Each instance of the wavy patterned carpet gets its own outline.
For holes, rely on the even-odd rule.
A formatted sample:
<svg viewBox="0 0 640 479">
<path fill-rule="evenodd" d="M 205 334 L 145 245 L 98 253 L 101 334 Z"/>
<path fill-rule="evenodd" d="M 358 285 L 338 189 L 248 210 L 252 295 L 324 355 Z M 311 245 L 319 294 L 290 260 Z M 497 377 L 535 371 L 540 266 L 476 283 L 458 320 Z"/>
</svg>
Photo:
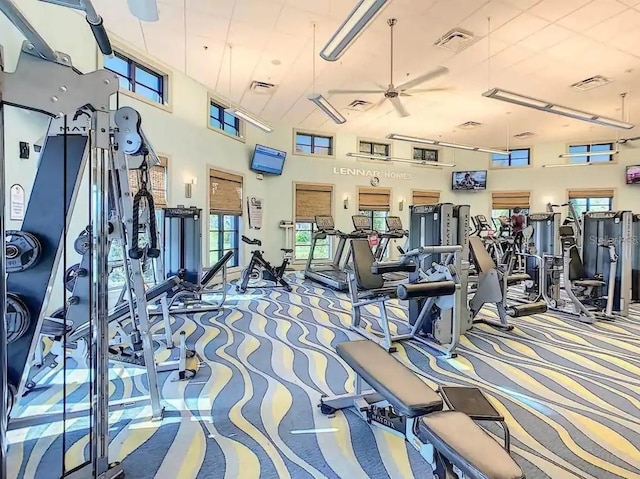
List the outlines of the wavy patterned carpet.
<svg viewBox="0 0 640 479">
<path fill-rule="evenodd" d="M 203 361 L 197 377 L 189 382 L 174 382 L 167 376 L 160 376 L 167 410 L 163 422 L 148 422 L 149 410 L 143 406 L 111 414 L 111 460 L 122 460 L 128 477 L 140 479 L 291 478 L 321 477 L 338 478 L 431 478 L 431 473 L 421 457 L 398 438 L 371 428 L 352 413 L 339 413 L 332 419 L 322 416 L 316 406 L 321 393 L 341 393 L 352 390 L 353 373 L 335 354 L 335 344 L 358 336 L 346 330 L 350 306 L 345 296 L 295 278 L 293 294 L 274 290 L 258 291 L 246 296 L 232 296 L 224 312 L 175 316 L 174 328 L 186 331 L 188 345 L 195 348 Z M 457 360 L 438 360 L 420 345 L 404 343 L 395 355 L 432 384 L 443 383 L 480 386 L 505 416 L 512 433 L 512 453 L 529 478 L 640 479 L 640 344 L 640 310 L 632 320 L 588 325 L 547 315 L 512 320 L 517 328 L 508 334 L 480 324 L 462 340 Z M 65 444 L 59 436 L 64 425 L 55 424 L 10 432 L 10 479 L 58 478 L 63 467 L 60 457 L 64 446 L 67 469 L 80 462 L 87 454 L 86 420 L 67 421 Z M 115 399 L 134 397 L 145 389 L 144 376 L 134 370 L 117 367 L 113 369 L 112 394 Z M 43 404 L 53 410 L 64 395 L 52 374 L 49 387 L 26 398 L 28 405 Z M 86 390 L 77 385 L 67 389 L 67 402 L 82 401 Z M 396 320 L 406 317 L 404 309 L 397 304 L 389 307 L 390 316 Z M 86 373 L 75 371 L 79 383 Z"/>
</svg>

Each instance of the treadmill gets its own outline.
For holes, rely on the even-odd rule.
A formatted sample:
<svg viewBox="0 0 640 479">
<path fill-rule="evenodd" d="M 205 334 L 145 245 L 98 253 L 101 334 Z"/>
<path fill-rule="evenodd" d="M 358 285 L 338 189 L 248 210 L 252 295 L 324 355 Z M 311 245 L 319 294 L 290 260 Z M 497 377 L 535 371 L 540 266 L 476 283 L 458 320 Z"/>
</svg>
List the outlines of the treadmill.
<svg viewBox="0 0 640 479">
<path fill-rule="evenodd" d="M 347 276 L 341 264 L 347 240 L 349 239 L 350 235 L 335 229 L 334 221 L 332 216 L 315 216 L 315 223 L 318 229 L 314 234 L 312 238 L 311 248 L 304 274 L 305 278 L 324 285 L 339 291 L 348 291 L 348 283 Z M 314 264 L 314 252 L 318 241 L 332 236 L 338 237 L 338 244 L 331 263 L 318 263 Z"/>
<path fill-rule="evenodd" d="M 381 240 L 375 251 L 375 255 L 376 261 L 383 261 L 391 240 L 394 239 L 399 239 L 408 238 L 409 234 L 408 230 L 403 229 L 402 221 L 400 217 L 396 216 L 388 216 L 386 219 L 387 232 L 379 233 Z M 399 247 L 399 251 L 404 254 L 405 247 Z"/>
</svg>

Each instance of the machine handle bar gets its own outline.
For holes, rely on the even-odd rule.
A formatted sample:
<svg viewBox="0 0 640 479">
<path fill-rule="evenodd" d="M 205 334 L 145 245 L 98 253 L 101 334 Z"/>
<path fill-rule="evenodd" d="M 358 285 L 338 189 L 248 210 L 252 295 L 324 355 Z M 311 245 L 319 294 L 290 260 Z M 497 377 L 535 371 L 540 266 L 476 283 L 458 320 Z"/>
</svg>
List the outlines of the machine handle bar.
<svg viewBox="0 0 640 479">
<path fill-rule="evenodd" d="M 413 249 L 405 253 L 404 256 L 416 256 L 428 254 L 435 254 L 454 253 L 462 251 L 462 246 L 458 245 L 454 245 L 450 246 L 425 246 Z"/>
</svg>

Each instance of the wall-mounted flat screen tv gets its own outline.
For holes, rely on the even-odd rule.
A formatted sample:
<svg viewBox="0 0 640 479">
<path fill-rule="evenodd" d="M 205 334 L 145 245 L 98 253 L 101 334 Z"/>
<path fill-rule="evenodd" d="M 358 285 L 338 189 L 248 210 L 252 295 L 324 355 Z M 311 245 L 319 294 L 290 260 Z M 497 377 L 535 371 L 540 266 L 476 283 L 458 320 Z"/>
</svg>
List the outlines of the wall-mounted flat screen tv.
<svg viewBox="0 0 640 479">
<path fill-rule="evenodd" d="M 487 170 L 476 170 L 474 171 L 456 171 L 452 173 L 452 190 L 482 190 L 486 189 L 487 181 Z"/>
<path fill-rule="evenodd" d="M 256 145 L 252 159 L 250 169 L 257 172 L 274 175 L 281 175 L 286 157 L 286 152 L 261 145 Z"/>
<path fill-rule="evenodd" d="M 626 184 L 636 184 L 640 185 L 640 165 L 635 165 L 631 166 L 626 166 Z"/>
</svg>

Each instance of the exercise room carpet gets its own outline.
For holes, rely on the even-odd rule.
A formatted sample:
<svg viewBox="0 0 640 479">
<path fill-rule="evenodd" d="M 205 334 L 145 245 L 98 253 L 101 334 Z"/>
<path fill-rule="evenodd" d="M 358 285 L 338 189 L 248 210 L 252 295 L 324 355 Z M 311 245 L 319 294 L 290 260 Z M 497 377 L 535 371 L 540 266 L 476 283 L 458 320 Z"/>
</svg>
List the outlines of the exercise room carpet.
<svg viewBox="0 0 640 479">
<path fill-rule="evenodd" d="M 430 470 L 420 456 L 397 437 L 372 428 L 350 412 L 338 412 L 333 419 L 322 415 L 316 405 L 321 394 L 352 391 L 353 372 L 335 355 L 336 343 L 360 337 L 347 331 L 350 305 L 345 296 L 293 277 L 294 293 L 277 290 L 258 290 L 241 297 L 231 293 L 227 309 L 220 312 L 175 316 L 173 329 L 186 331 L 188 345 L 195 348 L 203 361 L 197 376 L 189 382 L 173 382 L 170 375 L 161 375 L 166 411 L 163 422 L 149 422 L 149 408 L 132 408 L 111 415 L 110 459 L 122 461 L 128 478 L 188 479 L 243 478 L 431 478 Z M 506 418 L 512 435 L 512 453 L 529 478 L 640 479 L 640 346 L 637 340 L 640 329 L 640 313 L 636 308 L 633 319 L 587 325 L 546 314 L 512 320 L 516 327 L 513 332 L 502 332 L 480 324 L 462 339 L 458 358 L 451 360 L 436 359 L 426 348 L 408 341 L 399 346 L 396 356 L 432 384 L 479 385 Z M 9 479 L 54 479 L 61 476 L 60 451 L 65 448 L 67 469 L 80 463 L 88 452 L 88 436 L 84 420 L 74 420 L 10 432 Z M 134 370 L 117 367 L 112 370 L 112 394 L 115 399 L 133 397 L 145 389 L 144 375 Z M 63 397 L 46 388 L 25 398 L 27 405 L 52 407 Z M 82 399 L 84 392 L 67 388 L 67 403 Z M 396 304 L 388 309 L 393 319 L 406 317 L 405 310 Z M 67 434 L 64 444 L 58 433 L 65 426 Z"/>
</svg>

